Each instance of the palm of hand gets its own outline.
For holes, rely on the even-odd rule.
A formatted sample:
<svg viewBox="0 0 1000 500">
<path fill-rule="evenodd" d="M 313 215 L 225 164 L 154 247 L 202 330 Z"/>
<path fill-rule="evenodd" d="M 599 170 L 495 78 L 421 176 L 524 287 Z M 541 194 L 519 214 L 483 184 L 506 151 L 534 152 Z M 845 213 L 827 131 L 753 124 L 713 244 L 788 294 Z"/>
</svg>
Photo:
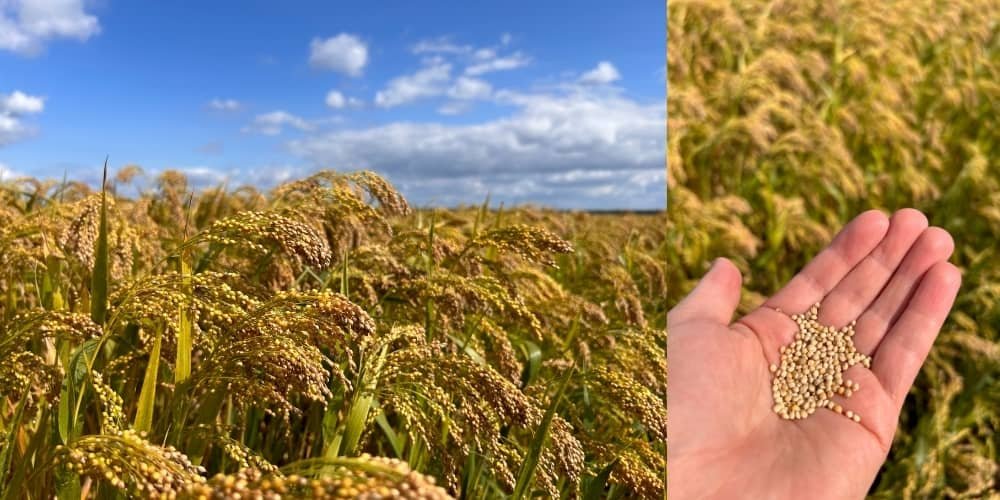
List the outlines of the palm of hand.
<svg viewBox="0 0 1000 500">
<path fill-rule="evenodd" d="M 698 287 L 669 314 L 668 457 L 670 498 L 863 498 L 887 455 L 903 400 L 953 301 L 960 281 L 958 270 L 946 262 L 952 250 L 951 238 L 942 230 L 930 227 L 921 213 L 904 209 L 889 219 L 877 212 L 866 212 L 847 225 L 826 250 L 761 307 L 733 323 L 729 322 L 739 300 L 740 274 L 730 263 L 718 262 Z M 820 409 L 804 420 L 783 420 L 773 412 L 770 365 L 779 363 L 779 347 L 791 343 L 797 327 L 789 316 L 821 301 L 820 323 L 839 327 L 857 319 L 856 349 L 873 357 L 871 370 L 857 364 L 845 372 L 845 378 L 859 382 L 861 389 L 848 398 L 835 396 L 833 401 L 863 416 L 858 424 L 828 409 Z"/>
</svg>

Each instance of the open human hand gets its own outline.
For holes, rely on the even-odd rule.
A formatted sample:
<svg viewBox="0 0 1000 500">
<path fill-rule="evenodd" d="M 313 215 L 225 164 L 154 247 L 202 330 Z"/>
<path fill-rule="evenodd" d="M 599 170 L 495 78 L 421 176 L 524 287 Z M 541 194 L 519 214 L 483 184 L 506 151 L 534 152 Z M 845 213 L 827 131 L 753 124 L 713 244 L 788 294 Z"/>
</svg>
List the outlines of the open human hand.
<svg viewBox="0 0 1000 500">
<path fill-rule="evenodd" d="M 834 240 L 783 288 L 760 307 L 734 322 L 732 317 L 740 300 L 741 273 L 726 259 L 718 259 L 694 290 L 668 314 L 668 472 L 668 497 L 674 500 L 693 498 L 863 498 L 887 456 L 903 402 L 952 305 L 961 281 L 959 269 L 947 262 L 955 246 L 948 232 L 929 225 L 921 212 L 905 208 L 888 217 L 879 211 L 864 212 L 844 227 Z M 848 398 L 834 395 L 834 402 L 862 416 L 859 424 L 824 407 L 802 420 L 784 420 L 774 412 L 770 364 L 779 364 L 779 348 L 792 342 L 798 326 L 789 315 L 806 312 L 816 302 L 821 303 L 819 323 L 840 328 L 856 319 L 854 342 L 858 351 L 873 358 L 870 370 L 859 364 L 850 367 L 843 376 L 860 384 L 860 389 Z"/>
</svg>

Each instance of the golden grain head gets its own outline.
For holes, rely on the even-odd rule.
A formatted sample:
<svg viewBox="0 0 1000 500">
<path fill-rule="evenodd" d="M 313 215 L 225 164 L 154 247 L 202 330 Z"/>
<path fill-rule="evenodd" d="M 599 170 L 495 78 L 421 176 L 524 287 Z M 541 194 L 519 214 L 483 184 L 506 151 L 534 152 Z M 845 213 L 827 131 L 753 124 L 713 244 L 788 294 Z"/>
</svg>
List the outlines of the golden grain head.
<svg viewBox="0 0 1000 500">
<path fill-rule="evenodd" d="M 168 171 L 157 177 L 156 188 L 129 200 L 110 185 L 105 193 L 108 225 L 99 224 L 103 198 L 83 183 L 0 182 L 0 452 L 18 457 L 0 476 L 0 494 L 27 490 L 52 498 L 78 486 L 90 495 L 154 498 L 424 498 L 479 497 L 514 490 L 550 403 L 556 407 L 528 481 L 531 495 L 575 496 L 594 467 L 609 461 L 598 453 L 641 441 L 664 452 L 655 400 L 647 394 L 665 386 L 665 355 L 639 336 L 666 328 L 661 294 L 667 275 L 662 216 L 564 213 L 534 208 L 414 210 L 388 181 L 372 172 L 321 172 L 265 192 L 252 188 L 194 190 L 182 173 Z M 618 408 L 577 405 L 591 382 L 579 367 L 592 366 L 608 381 L 605 397 L 622 399 Z M 632 472 L 613 483 L 631 497 L 664 490 L 629 478 L 644 477 Z M 108 261 L 106 314 L 95 324 L 102 275 L 93 268 Z M 569 376 L 564 397 L 550 402 L 554 384 Z M 123 169 L 116 178 L 119 185 L 136 181 L 136 169 Z M 99 258 L 102 225 L 107 232 L 108 254 Z M 635 420 L 622 417 L 625 409 L 638 412 Z"/>
</svg>

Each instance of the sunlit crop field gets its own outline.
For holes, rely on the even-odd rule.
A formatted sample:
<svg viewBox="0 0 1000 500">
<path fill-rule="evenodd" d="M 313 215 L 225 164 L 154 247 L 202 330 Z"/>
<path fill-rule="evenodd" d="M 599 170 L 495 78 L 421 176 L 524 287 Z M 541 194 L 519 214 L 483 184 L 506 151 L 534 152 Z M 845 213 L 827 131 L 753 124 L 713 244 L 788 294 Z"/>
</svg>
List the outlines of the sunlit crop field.
<svg viewBox="0 0 1000 500">
<path fill-rule="evenodd" d="M 856 1 L 670 0 L 668 15 L 668 185 L 668 286 L 671 305 L 688 292 L 714 257 L 729 256 L 743 269 L 747 290 L 741 310 L 748 310 L 775 291 L 827 243 L 835 231 L 863 209 L 916 207 L 953 235 L 957 246 L 952 260 L 963 270 L 963 284 L 956 305 L 907 401 L 891 453 L 871 492 L 875 498 L 960 498 L 996 495 L 1000 440 L 1000 271 L 997 266 L 1000 228 L 1000 3 L 992 0 L 860 2 Z"/>
<path fill-rule="evenodd" d="M 136 188 L 133 167 L 110 173 L 103 191 L 76 182 L 6 181 L 0 187 L 0 494 L 7 498 L 235 497 L 410 498 L 663 497 L 665 474 L 666 407 L 665 303 L 667 275 L 666 217 L 661 214 L 585 214 L 527 208 L 416 210 L 387 182 L 373 173 L 322 172 L 263 192 L 252 188 L 193 190 L 181 174 L 167 172 L 152 187 Z"/>
</svg>

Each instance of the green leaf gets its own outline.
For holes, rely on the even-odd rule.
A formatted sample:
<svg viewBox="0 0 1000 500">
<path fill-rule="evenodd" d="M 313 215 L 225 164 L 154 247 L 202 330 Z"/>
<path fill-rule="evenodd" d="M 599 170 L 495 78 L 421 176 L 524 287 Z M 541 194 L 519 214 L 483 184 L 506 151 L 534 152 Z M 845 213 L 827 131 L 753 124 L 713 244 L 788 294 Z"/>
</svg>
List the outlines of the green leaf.
<svg viewBox="0 0 1000 500">
<path fill-rule="evenodd" d="M 45 275 L 48 279 L 50 283 L 50 287 L 46 299 L 47 306 L 49 310 L 63 310 L 65 307 L 65 302 L 61 291 L 60 280 L 62 264 L 61 260 L 55 257 L 49 256 L 46 260 L 47 271 Z"/>
<path fill-rule="evenodd" d="M 221 390 L 215 390 L 208 393 L 201 401 L 195 417 L 195 425 L 206 425 L 217 420 L 221 408 L 225 401 L 226 396 L 226 392 Z M 204 439 L 193 439 L 188 435 L 188 445 L 182 448 L 187 454 L 193 464 L 200 465 L 209 442 Z"/>
<path fill-rule="evenodd" d="M 521 348 L 525 354 L 526 358 L 526 362 L 524 370 L 522 374 L 522 386 L 526 386 L 532 383 L 536 379 L 541 367 L 543 355 L 539 346 L 531 341 L 525 340 L 520 343 Z"/>
<path fill-rule="evenodd" d="M 24 415 L 24 408 L 30 395 L 30 390 L 25 390 L 16 408 L 15 412 L 11 421 L 7 422 L 9 429 L 4 440 L 5 446 L 0 451 L 0 478 L 5 478 L 9 469 L 14 448 L 16 447 L 16 439 L 17 433 L 22 427 L 22 422 Z M 7 485 L 4 481 L 0 480 L 0 493 L 7 493 L 6 490 Z"/>
<path fill-rule="evenodd" d="M 43 445 L 50 433 L 50 428 L 49 419 L 51 415 L 49 407 L 44 407 L 41 411 L 41 413 L 37 420 L 37 425 L 20 460 L 14 464 L 13 474 L 6 485 L 6 489 L 3 498 L 16 498 L 15 495 L 21 494 L 28 489 L 28 485 L 23 484 L 28 473 L 33 467 L 33 463 L 37 458 L 38 451 Z"/>
<path fill-rule="evenodd" d="M 556 409 L 560 402 L 570 379 L 575 369 L 575 363 L 569 369 L 560 384 L 547 409 L 539 426 L 536 431 L 530 447 L 520 470 L 511 499 L 519 500 L 527 496 L 534 481 L 535 473 L 542 452 L 548 440 L 551 425 L 556 413 Z"/>
<path fill-rule="evenodd" d="M 6 304 L 4 319 L 9 320 L 13 318 L 16 310 L 18 312 L 17 297 L 17 291 L 16 287 L 11 286 L 7 288 L 5 296 Z"/>
<path fill-rule="evenodd" d="M 180 383 L 190 377 L 191 369 L 192 334 L 193 324 L 193 320 L 188 313 L 187 307 L 183 305 L 179 309 L 179 326 L 177 340 L 177 351 L 175 361 L 174 379 L 175 383 Z M 183 253 L 180 258 L 180 271 L 182 275 L 182 284 L 184 293 L 189 297 L 191 284 L 191 270 Z"/>
<path fill-rule="evenodd" d="M 454 343 L 457 348 L 461 349 L 474 361 L 478 364 L 485 366 L 489 364 L 483 356 L 469 345 L 469 338 L 460 339 L 455 336 L 450 334 L 445 335 Z"/>
<path fill-rule="evenodd" d="M 99 344 L 99 339 L 89 339 L 80 344 L 71 356 L 66 369 L 66 375 L 63 380 L 59 404 L 58 425 L 59 435 L 64 445 L 81 435 L 83 421 L 77 421 L 76 409 L 79 408 L 78 401 L 82 397 L 83 387 L 87 374 L 87 367 Z"/>
<path fill-rule="evenodd" d="M 376 422 L 383 431 L 392 448 L 397 458 L 401 458 L 405 444 L 405 436 L 401 436 L 396 433 L 388 421 L 384 413 L 380 410 L 375 418 Z"/>
<path fill-rule="evenodd" d="M 192 331 L 192 319 L 186 310 L 182 307 L 179 313 L 179 325 L 177 343 L 177 350 L 175 362 L 174 379 L 175 383 L 179 383 L 189 379 L 191 372 Z"/>
<path fill-rule="evenodd" d="M 502 201 L 498 208 L 495 219 L 494 224 L 494 228 L 500 228 L 502 224 L 502 218 L 504 210 L 504 205 Z"/>
<path fill-rule="evenodd" d="M 349 456 L 354 454 L 358 446 L 370 413 L 373 407 L 378 405 L 374 394 L 378 384 L 380 375 L 387 353 L 387 348 L 383 346 L 376 354 L 370 365 L 363 362 L 350 404 L 346 419 L 343 423 L 342 432 L 334 432 L 329 435 L 331 439 L 326 443 L 325 457 L 332 458 L 339 456 Z M 327 417 L 334 413 L 339 414 L 340 409 L 336 409 L 331 405 L 327 411 Z M 324 423 L 328 425 L 333 422 L 324 417 Z"/>
<path fill-rule="evenodd" d="M 350 255 L 349 251 L 345 248 L 343 255 L 343 259 L 341 273 L 341 278 L 340 293 L 346 297 L 349 297 L 349 259 Z"/>
<path fill-rule="evenodd" d="M 100 217 L 98 235 L 95 245 L 95 261 L 92 275 L 91 292 L 91 317 L 96 324 L 103 325 L 106 317 L 109 275 L 109 249 L 108 240 L 107 191 L 106 187 L 107 175 L 107 159 L 106 157 L 102 185 Z"/>
<path fill-rule="evenodd" d="M 148 432 L 151 430 L 159 366 L 161 344 L 163 327 L 157 327 L 153 347 L 150 354 L 150 358 L 147 365 L 144 379 L 138 402 L 134 425 L 135 430 L 141 432 Z"/>
<path fill-rule="evenodd" d="M 57 500 L 78 500 L 82 498 L 82 490 L 78 474 L 63 467 L 58 467 L 55 472 L 56 496 Z"/>
<path fill-rule="evenodd" d="M 474 237 L 478 235 L 480 226 L 482 225 L 488 212 L 490 199 L 490 195 L 488 193 L 486 197 L 476 214 L 471 232 L 471 236 Z"/>
<path fill-rule="evenodd" d="M 427 248 L 424 256 L 426 260 L 427 270 L 428 273 L 432 272 L 435 266 L 434 255 L 435 230 L 436 220 L 436 212 L 432 211 L 431 214 L 428 233 Z"/>
<path fill-rule="evenodd" d="M 611 473 L 619 461 L 620 459 L 616 458 L 602 469 L 597 476 L 591 480 L 581 500 L 598 500 L 604 496 L 608 481 Z"/>
<path fill-rule="evenodd" d="M 358 446 L 367 421 L 368 416 L 374 401 L 374 390 L 378 380 L 374 376 L 370 386 L 364 389 L 364 392 L 359 391 L 348 416 L 344 434 L 343 444 L 339 454 L 346 456 L 350 456 L 354 454 Z M 384 357 L 380 357 L 379 366 L 384 359 Z"/>
</svg>

